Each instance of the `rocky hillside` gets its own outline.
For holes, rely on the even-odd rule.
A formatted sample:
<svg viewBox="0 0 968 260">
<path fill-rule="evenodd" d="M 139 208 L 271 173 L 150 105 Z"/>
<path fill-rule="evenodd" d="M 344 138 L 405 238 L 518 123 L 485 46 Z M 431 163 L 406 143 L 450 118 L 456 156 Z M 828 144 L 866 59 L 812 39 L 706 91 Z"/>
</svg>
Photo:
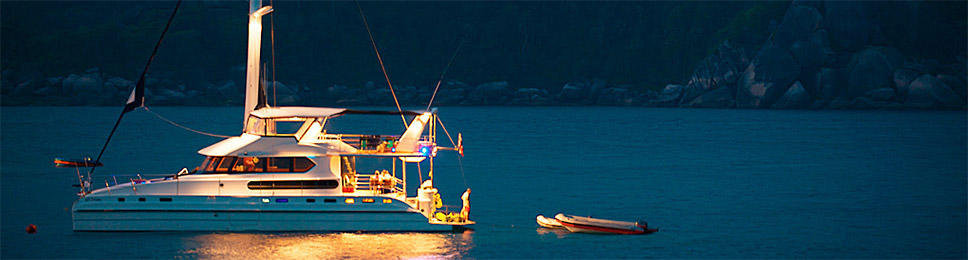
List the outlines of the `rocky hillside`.
<svg viewBox="0 0 968 260">
<path fill-rule="evenodd" d="M 926 2 L 766 1 L 762 2 L 400 2 L 364 4 L 396 91 L 403 105 L 426 105 L 449 56 L 460 49 L 435 99 L 434 105 L 579 105 L 813 109 L 826 108 L 931 108 L 964 109 L 966 101 L 966 2 Z M 132 84 L 170 11 L 170 2 L 146 3 L 110 2 L 83 3 L 39 2 L 2 2 L 3 20 L 0 95 L 1 105 L 119 105 L 126 99 Z M 348 2 L 295 2 L 277 2 L 276 33 L 276 80 L 269 90 L 270 104 L 341 106 L 393 104 L 354 3 Z M 147 105 L 240 105 L 244 75 L 244 16 L 245 7 L 231 1 L 186 2 L 150 71 L 147 86 Z M 267 35 L 263 57 L 270 59 L 271 38 Z M 81 8 L 92 12 L 69 11 Z"/>
</svg>

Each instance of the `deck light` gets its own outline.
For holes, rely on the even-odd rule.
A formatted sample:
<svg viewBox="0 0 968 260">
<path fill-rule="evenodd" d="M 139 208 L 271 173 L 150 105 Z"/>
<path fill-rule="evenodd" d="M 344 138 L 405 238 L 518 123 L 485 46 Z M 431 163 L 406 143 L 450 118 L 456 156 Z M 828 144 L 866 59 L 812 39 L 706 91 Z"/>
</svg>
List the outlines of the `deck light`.
<svg viewBox="0 0 968 260">
<path fill-rule="evenodd" d="M 270 199 L 268 198 L 262 198 L 262 202 L 265 203 L 269 203 L 270 201 Z"/>
<path fill-rule="evenodd" d="M 423 154 L 425 156 L 429 154 L 429 147 L 423 146 L 419 149 L 419 150 L 421 154 Z"/>
</svg>

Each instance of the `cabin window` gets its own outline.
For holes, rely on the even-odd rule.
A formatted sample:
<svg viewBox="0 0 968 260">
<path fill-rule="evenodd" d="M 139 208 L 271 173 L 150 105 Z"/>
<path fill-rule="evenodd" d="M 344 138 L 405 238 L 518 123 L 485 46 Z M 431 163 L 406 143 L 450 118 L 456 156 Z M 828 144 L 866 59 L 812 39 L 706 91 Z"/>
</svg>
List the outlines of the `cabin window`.
<svg viewBox="0 0 968 260">
<path fill-rule="evenodd" d="M 124 202 L 125 200 L 125 198 L 121 197 L 117 198 L 117 201 L 120 202 Z"/>
<path fill-rule="evenodd" d="M 216 172 L 229 172 L 234 164 L 237 158 L 238 157 L 226 157 L 221 160 L 220 159 L 218 165 L 215 169 Z"/>
<path fill-rule="evenodd" d="M 293 172 L 305 172 L 315 166 L 315 165 L 312 161 L 307 158 L 303 157 L 296 157 L 298 158 L 293 158 Z"/>
<path fill-rule="evenodd" d="M 252 181 L 247 184 L 247 187 L 252 190 L 273 189 L 334 189 L 338 187 L 338 182 L 335 180 L 314 180 L 310 181 Z"/>
<path fill-rule="evenodd" d="M 324 199 L 324 202 L 327 203 L 334 203 L 338 201 L 335 199 Z"/>
<path fill-rule="evenodd" d="M 159 198 L 159 201 L 164 202 L 171 202 L 172 200 L 172 198 Z"/>
<path fill-rule="evenodd" d="M 202 173 L 250 173 L 273 172 L 285 172 L 300 173 L 308 171 L 313 168 L 316 164 L 306 157 L 244 157 L 226 156 L 228 157 L 213 156 L 205 159 L 199 169 L 202 169 Z"/>
<path fill-rule="evenodd" d="M 268 169 L 269 172 L 293 172 L 292 165 L 292 158 L 285 157 L 283 158 L 269 158 Z"/>
<path fill-rule="evenodd" d="M 316 200 L 314 199 L 306 199 L 306 202 L 309 203 L 315 203 Z"/>
<path fill-rule="evenodd" d="M 305 119 L 300 119 L 297 121 L 290 121 L 274 120 L 275 130 L 274 134 L 279 135 L 294 135 L 301 127 L 304 123 Z"/>
</svg>

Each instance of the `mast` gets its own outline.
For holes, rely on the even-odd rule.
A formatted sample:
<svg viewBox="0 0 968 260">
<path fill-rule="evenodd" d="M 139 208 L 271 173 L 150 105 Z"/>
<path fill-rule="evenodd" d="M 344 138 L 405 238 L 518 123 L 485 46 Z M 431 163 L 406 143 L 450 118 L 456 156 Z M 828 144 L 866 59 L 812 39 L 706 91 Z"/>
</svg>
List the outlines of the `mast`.
<svg viewBox="0 0 968 260">
<path fill-rule="evenodd" d="M 244 108 L 243 131 L 247 123 L 248 117 L 251 111 L 265 106 L 265 103 L 261 102 L 260 97 L 261 88 L 260 83 L 260 62 L 262 30 L 262 16 L 274 11 L 271 6 L 262 6 L 262 0 L 250 0 L 248 31 L 248 48 L 246 72 L 246 83 Z"/>
</svg>

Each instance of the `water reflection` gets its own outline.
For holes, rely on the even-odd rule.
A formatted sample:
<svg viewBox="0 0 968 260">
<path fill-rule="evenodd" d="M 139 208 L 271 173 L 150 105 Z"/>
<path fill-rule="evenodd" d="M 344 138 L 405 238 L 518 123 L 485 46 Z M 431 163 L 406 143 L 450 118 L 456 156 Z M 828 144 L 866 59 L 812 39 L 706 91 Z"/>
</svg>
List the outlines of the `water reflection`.
<svg viewBox="0 0 968 260">
<path fill-rule="evenodd" d="M 570 232 L 567 230 L 562 228 L 554 229 L 540 227 L 536 229 L 537 234 L 542 236 L 552 234 L 556 236 L 558 237 L 556 238 L 563 238 L 572 232 Z"/>
<path fill-rule="evenodd" d="M 439 259 L 462 258 L 473 246 L 472 231 L 461 233 L 380 233 L 373 234 L 345 233 L 310 234 L 305 233 L 291 234 L 254 234 L 236 233 L 199 235 L 185 239 L 184 245 L 186 249 L 180 253 L 186 258 L 221 259 L 332 259 L 336 258 L 347 259 Z"/>
</svg>

